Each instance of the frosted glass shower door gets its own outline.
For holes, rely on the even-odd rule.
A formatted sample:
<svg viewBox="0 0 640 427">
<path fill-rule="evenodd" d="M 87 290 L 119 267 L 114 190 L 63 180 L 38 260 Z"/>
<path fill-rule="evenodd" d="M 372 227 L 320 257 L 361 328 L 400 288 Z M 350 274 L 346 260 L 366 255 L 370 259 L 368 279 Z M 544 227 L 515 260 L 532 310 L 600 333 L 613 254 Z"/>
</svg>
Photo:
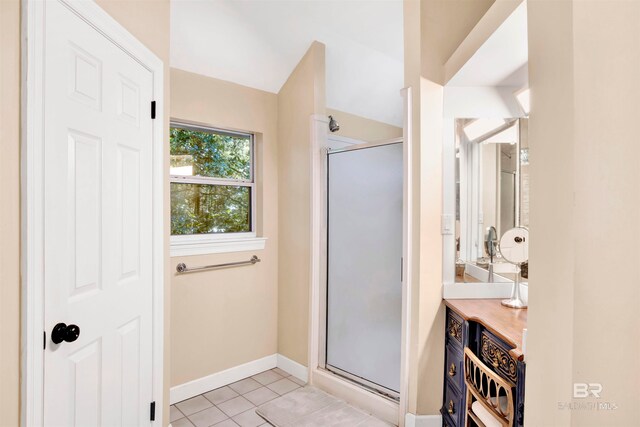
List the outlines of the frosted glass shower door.
<svg viewBox="0 0 640 427">
<path fill-rule="evenodd" d="M 385 145 L 328 153 L 328 201 L 327 330 L 326 362 L 327 368 L 385 393 L 395 395 L 400 389 L 401 330 L 403 191 L 403 157 L 402 142 Z"/>
</svg>

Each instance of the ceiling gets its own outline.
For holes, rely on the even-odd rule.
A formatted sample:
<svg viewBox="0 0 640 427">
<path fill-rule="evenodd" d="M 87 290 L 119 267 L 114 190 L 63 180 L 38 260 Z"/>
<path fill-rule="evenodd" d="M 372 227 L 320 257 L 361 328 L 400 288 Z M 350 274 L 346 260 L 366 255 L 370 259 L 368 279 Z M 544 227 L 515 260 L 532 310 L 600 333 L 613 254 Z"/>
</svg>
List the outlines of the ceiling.
<svg viewBox="0 0 640 427">
<path fill-rule="evenodd" d="M 523 2 L 486 41 L 469 60 L 447 84 L 449 86 L 506 86 L 522 88 L 528 86 L 528 50 L 527 27 L 527 15 L 526 2 Z"/>
<path fill-rule="evenodd" d="M 172 0 L 171 5 L 171 66 L 181 69 L 267 91 L 277 93 L 313 41 L 323 42 L 326 46 L 327 107 L 398 126 L 402 126 L 402 105 L 399 91 L 403 85 L 403 29 L 402 0 Z"/>
</svg>

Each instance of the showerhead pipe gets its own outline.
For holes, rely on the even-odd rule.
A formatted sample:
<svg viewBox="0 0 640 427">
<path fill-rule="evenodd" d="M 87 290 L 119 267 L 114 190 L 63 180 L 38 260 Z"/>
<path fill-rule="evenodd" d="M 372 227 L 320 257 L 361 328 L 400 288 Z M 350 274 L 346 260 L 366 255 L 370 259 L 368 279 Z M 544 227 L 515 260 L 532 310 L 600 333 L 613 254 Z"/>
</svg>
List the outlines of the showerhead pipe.
<svg viewBox="0 0 640 427">
<path fill-rule="evenodd" d="M 336 132 L 340 130 L 340 127 L 337 121 L 330 115 L 329 116 L 329 120 L 330 118 L 329 125 L 329 130 L 332 132 Z"/>
</svg>

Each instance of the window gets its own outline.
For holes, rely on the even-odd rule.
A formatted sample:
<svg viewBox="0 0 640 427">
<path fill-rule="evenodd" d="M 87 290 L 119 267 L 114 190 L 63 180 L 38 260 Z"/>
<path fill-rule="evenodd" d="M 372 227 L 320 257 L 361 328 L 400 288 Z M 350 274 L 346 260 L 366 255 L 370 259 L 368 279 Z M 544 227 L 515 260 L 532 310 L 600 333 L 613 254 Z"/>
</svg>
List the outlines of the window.
<svg viewBox="0 0 640 427">
<path fill-rule="evenodd" d="M 255 220 L 254 138 L 251 134 L 234 132 L 172 122 L 170 132 L 170 174 L 172 255 L 184 255 L 242 250 L 261 249 L 256 246 Z M 237 247 L 239 243 L 250 243 L 251 247 Z"/>
</svg>

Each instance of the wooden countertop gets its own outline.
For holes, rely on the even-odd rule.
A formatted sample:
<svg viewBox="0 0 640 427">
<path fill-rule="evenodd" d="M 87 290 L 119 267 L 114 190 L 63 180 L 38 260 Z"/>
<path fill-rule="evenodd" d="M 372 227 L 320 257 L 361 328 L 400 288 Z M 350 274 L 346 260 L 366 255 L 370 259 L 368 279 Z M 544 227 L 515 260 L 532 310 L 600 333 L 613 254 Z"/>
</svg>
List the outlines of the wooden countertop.
<svg viewBox="0 0 640 427">
<path fill-rule="evenodd" d="M 522 341 L 523 329 L 527 327 L 527 309 L 513 309 L 501 305 L 501 299 L 445 299 L 444 301 L 447 306 L 466 320 L 473 321 L 481 324 L 508 344 L 513 347 L 509 352 L 511 356 L 518 360 L 523 360 L 524 356 L 522 349 Z"/>
</svg>

